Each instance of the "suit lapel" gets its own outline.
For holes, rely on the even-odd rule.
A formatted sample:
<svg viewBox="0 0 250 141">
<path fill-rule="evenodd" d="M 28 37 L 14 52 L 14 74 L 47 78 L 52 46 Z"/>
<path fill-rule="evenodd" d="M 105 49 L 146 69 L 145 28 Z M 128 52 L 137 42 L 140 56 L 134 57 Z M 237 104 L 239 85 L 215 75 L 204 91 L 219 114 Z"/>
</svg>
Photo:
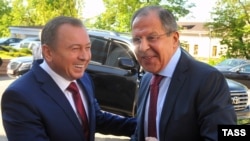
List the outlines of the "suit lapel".
<svg viewBox="0 0 250 141">
<path fill-rule="evenodd" d="M 138 123 L 140 128 L 138 129 L 143 129 L 137 133 L 139 133 L 139 135 L 138 135 L 140 139 L 138 140 L 144 140 L 144 127 L 145 115 L 145 111 L 148 95 L 149 97 L 149 88 L 150 80 L 152 76 L 152 74 L 150 73 L 146 73 L 141 81 L 140 87 L 139 92 L 140 90 L 139 94 L 140 94 L 138 98 L 140 103 L 138 103 L 138 113 L 140 113 L 139 117 L 138 118 Z"/>
<path fill-rule="evenodd" d="M 75 113 L 72 108 L 70 104 L 64 94 L 51 77 L 40 67 L 38 63 L 34 63 L 33 69 L 30 71 L 34 71 L 34 74 L 38 82 L 41 83 L 41 88 L 44 92 L 47 95 L 60 107 L 61 107 L 65 114 L 72 123 L 76 128 L 79 133 L 83 135 L 82 131 L 82 127 L 81 127 L 77 118 L 77 116 L 71 116 L 76 114 Z"/>
<path fill-rule="evenodd" d="M 181 58 L 180 59 L 176 67 L 175 71 L 171 80 L 165 101 L 163 107 L 161 115 L 160 124 L 159 128 L 160 135 L 165 135 L 167 130 L 172 130 L 170 129 L 165 129 L 167 128 L 166 124 L 167 125 L 169 121 L 169 119 L 173 111 L 176 101 L 177 98 L 180 93 L 181 87 L 182 87 L 187 75 L 185 75 L 185 71 L 188 69 L 188 65 L 187 56 L 182 52 Z M 164 140 L 164 136 L 160 136 L 160 140 Z M 160 126 L 163 125 L 165 126 Z"/>
</svg>

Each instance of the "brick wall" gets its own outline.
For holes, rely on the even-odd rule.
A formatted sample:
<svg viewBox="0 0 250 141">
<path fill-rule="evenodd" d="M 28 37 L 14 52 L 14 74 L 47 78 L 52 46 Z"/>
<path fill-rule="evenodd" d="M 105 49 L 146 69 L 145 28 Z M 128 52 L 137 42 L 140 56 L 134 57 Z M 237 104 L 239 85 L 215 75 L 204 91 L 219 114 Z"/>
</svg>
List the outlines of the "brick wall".
<svg viewBox="0 0 250 141">
<path fill-rule="evenodd" d="M 10 59 L 2 59 L 3 62 L 1 66 L 0 67 L 0 75 L 6 75 L 7 68 L 7 64 L 8 64 Z"/>
</svg>

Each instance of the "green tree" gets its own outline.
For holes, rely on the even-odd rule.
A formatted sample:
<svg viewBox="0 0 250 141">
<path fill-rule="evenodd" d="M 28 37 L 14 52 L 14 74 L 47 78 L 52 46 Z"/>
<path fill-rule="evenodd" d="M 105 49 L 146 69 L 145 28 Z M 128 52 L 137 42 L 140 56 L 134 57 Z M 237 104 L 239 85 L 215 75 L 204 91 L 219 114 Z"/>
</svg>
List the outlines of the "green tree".
<svg viewBox="0 0 250 141">
<path fill-rule="evenodd" d="M 13 19 L 12 26 L 35 26 L 44 25 L 47 21 L 56 16 L 58 16 L 62 15 L 67 16 L 78 17 L 78 13 L 76 7 L 76 0 L 70 0 L 72 1 L 64 0 L 15 0 L 12 2 L 13 8 L 11 12 L 11 15 Z"/>
<path fill-rule="evenodd" d="M 95 28 L 102 29 L 111 30 L 121 32 L 129 32 L 130 30 L 130 20 L 134 12 L 138 9 L 144 6 L 149 5 L 160 5 L 162 0 L 103 0 L 106 10 L 105 12 L 104 12 L 96 18 L 95 22 L 93 23 L 90 21 L 86 21 L 86 25 L 91 28 Z M 172 11 L 176 17 L 177 19 L 186 15 L 191 11 L 187 10 L 195 5 L 191 3 L 189 4 L 188 5 L 186 0 L 165 0 L 165 2 L 162 6 Z"/>
<path fill-rule="evenodd" d="M 11 7 L 9 5 L 7 0 L 0 0 L 0 18 L 1 16 L 0 23 L 0 37 L 9 36 L 9 32 L 8 25 L 10 24 L 10 20 L 9 16 L 11 11 Z"/>
<path fill-rule="evenodd" d="M 43 26 L 46 22 L 54 17 L 62 15 L 66 16 L 70 16 L 80 18 L 81 16 L 79 11 L 82 11 L 81 4 L 84 4 L 84 0 L 69 0 L 71 1 L 65 0 L 0 0 L 0 36 L 8 36 L 10 35 L 8 26 Z"/>
<path fill-rule="evenodd" d="M 225 58 L 230 58 L 237 57 L 250 59 L 250 1 L 248 0 L 218 0 L 216 6 L 213 10 L 212 15 L 213 17 L 213 21 L 207 24 L 208 27 L 212 28 L 213 36 L 217 36 L 217 37 L 221 38 L 221 44 L 226 45 L 228 48 Z"/>
</svg>

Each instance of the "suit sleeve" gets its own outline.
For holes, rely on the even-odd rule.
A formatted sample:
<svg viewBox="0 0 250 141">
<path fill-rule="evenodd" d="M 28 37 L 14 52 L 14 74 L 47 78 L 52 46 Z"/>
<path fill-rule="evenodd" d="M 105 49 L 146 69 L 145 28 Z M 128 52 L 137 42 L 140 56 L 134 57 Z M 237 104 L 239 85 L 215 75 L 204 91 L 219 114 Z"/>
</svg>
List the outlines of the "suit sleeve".
<svg viewBox="0 0 250 141">
<path fill-rule="evenodd" d="M 93 103 L 95 111 L 96 125 L 96 132 L 99 132 L 103 134 L 111 134 L 119 136 L 131 136 L 134 132 L 136 127 L 137 121 L 136 123 L 136 118 L 130 117 L 123 117 L 119 115 L 113 114 L 108 112 L 102 111 L 97 101 L 94 97 L 92 97 L 93 95 L 91 97 L 93 98 L 94 102 Z M 94 85 L 92 80 L 88 74 L 86 72 L 85 74 L 85 78 L 87 78 L 89 82 L 90 83 L 88 84 L 93 86 L 88 86 L 93 88 L 93 92 L 94 94 Z M 91 91 L 90 89 L 89 91 Z"/>
<path fill-rule="evenodd" d="M 49 139 L 40 120 L 38 119 L 40 119 L 35 112 L 31 103 L 30 100 L 23 96 L 19 91 L 12 90 L 8 90 L 4 92 L 1 103 L 3 124 L 9 141 L 23 141 L 27 140 L 42 141 L 49 141 Z"/>
<path fill-rule="evenodd" d="M 110 113 L 103 111 L 97 109 L 96 113 L 96 131 L 101 133 L 104 134 L 111 134 L 119 136 L 130 136 L 134 133 L 136 126 L 136 118 L 124 117 Z"/>
<path fill-rule="evenodd" d="M 212 139 L 217 140 L 217 126 L 221 124 L 236 124 L 236 116 L 233 105 L 232 105 L 231 101 L 230 92 L 226 81 L 222 75 L 222 74 L 215 72 L 214 73 L 210 73 L 202 83 L 201 86 L 200 90 L 201 92 L 198 98 L 197 102 L 199 106 L 197 106 L 198 112 L 198 121 L 200 125 L 201 130 L 201 133 L 200 133 L 203 137 Z"/>
</svg>

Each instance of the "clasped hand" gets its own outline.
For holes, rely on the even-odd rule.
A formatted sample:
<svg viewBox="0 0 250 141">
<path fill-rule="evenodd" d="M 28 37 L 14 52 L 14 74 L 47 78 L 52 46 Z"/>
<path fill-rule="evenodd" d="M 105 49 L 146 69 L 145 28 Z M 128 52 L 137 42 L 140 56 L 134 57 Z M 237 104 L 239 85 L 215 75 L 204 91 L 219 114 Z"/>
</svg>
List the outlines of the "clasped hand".
<svg viewBox="0 0 250 141">
<path fill-rule="evenodd" d="M 147 137 L 146 136 L 145 141 L 158 141 L 157 138 L 153 137 Z"/>
</svg>

